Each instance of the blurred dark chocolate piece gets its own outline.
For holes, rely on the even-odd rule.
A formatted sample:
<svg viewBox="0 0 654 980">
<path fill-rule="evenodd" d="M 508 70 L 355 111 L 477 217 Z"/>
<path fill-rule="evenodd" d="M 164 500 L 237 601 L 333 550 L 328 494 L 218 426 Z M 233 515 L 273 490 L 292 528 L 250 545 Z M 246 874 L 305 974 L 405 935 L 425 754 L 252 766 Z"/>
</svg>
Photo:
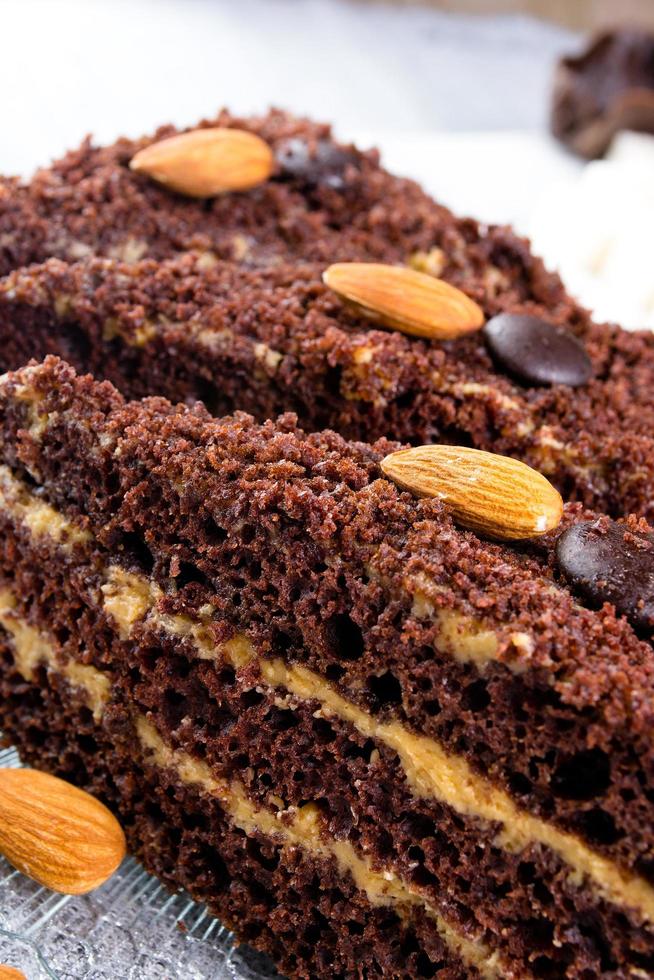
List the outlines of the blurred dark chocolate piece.
<svg viewBox="0 0 654 980">
<path fill-rule="evenodd" d="M 551 122 L 553 134 L 576 153 L 589 159 L 603 155 L 615 134 L 624 129 L 654 133 L 654 35 L 633 29 L 605 32 L 597 35 L 580 55 L 562 58 L 558 65 L 555 77 Z"/>
<path fill-rule="evenodd" d="M 562 384 L 575 387 L 585 384 L 592 375 L 592 364 L 584 347 L 576 337 L 568 331 L 560 328 L 545 320 L 533 316 L 517 314 L 500 314 L 488 321 L 484 331 L 488 348 L 497 365 L 519 381 L 532 385 Z"/>
</svg>

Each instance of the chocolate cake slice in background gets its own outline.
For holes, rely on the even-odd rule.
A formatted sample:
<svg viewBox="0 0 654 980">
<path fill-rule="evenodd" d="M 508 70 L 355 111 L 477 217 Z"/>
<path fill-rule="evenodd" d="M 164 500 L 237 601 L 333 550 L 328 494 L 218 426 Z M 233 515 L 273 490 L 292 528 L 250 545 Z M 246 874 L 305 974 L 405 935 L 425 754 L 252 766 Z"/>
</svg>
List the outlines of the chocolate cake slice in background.
<svg viewBox="0 0 654 980">
<path fill-rule="evenodd" d="M 518 301 L 510 292 L 484 299 L 481 289 L 469 291 L 492 320 L 484 329 L 453 340 L 428 340 L 389 331 L 352 309 L 322 282 L 322 264 L 282 264 L 260 271 L 188 255 L 160 262 L 149 260 L 128 264 L 106 259 L 89 259 L 70 264 L 55 259 L 11 273 L 0 282 L 0 362 L 13 367 L 54 352 L 99 378 L 109 378 L 127 397 L 161 394 L 176 402 L 201 399 L 215 415 L 243 408 L 262 420 L 292 409 L 306 429 L 332 428 L 349 438 L 372 440 L 384 436 L 416 444 L 438 441 L 461 443 L 522 458 L 548 476 L 566 497 L 615 515 L 634 513 L 652 518 L 654 474 L 654 338 L 648 333 L 635 333 L 593 323 L 571 311 Z"/>
<path fill-rule="evenodd" d="M 523 545 L 492 544 L 454 526 L 441 503 L 402 493 L 382 475 L 379 463 L 397 444 L 349 442 L 330 432 L 305 435 L 290 414 L 261 425 L 245 413 L 214 420 L 201 405 L 175 407 L 161 397 L 126 403 L 117 391 L 52 358 L 4 377 L 0 386 L 1 494 L 0 622 L 2 626 L 0 724 L 29 762 L 57 772 L 106 798 L 120 812 L 133 851 L 171 886 L 183 886 L 294 977 L 646 977 L 654 968 L 654 876 L 652 846 L 654 667 L 651 646 L 652 533 L 642 521 L 617 524 L 569 505 L 560 529 Z M 624 590 L 627 555 L 644 587 Z M 565 546 L 576 536 L 587 563 L 574 564 Z M 610 605 L 604 603 L 608 565 L 614 570 Z"/>
<path fill-rule="evenodd" d="M 557 66 L 552 99 L 551 124 L 553 134 L 578 155 L 590 159 L 602 156 L 608 149 L 614 136 L 621 130 L 632 130 L 654 134 L 654 34 L 641 29 L 624 27 L 600 32 L 590 40 L 584 50 L 579 54 L 562 58 Z"/>
<path fill-rule="evenodd" d="M 248 266 L 269 266 L 280 262 L 317 261 L 323 263 L 354 259 L 393 262 L 413 261 L 475 293 L 545 304 L 554 312 L 578 308 L 559 281 L 530 251 L 528 243 L 507 228 L 483 225 L 468 218 L 458 218 L 427 195 L 415 182 L 390 174 L 380 166 L 377 151 L 362 151 L 335 141 L 329 126 L 273 110 L 263 117 L 240 118 L 223 110 L 215 119 L 202 122 L 201 127 L 231 127 L 256 134 L 272 148 L 276 163 L 271 179 L 248 191 L 201 199 L 183 196 L 128 168 L 137 152 L 178 132 L 172 125 L 139 140 L 120 139 L 110 147 L 95 147 L 89 140 L 26 183 L 11 179 L 0 180 L 0 273 L 54 256 L 71 262 L 92 254 L 131 262 L 143 258 L 165 259 L 189 250 Z"/>
<path fill-rule="evenodd" d="M 250 190 L 201 199 L 177 193 L 129 167 L 136 154 L 177 132 L 168 126 L 151 137 L 98 149 L 87 143 L 26 183 L 6 180 L 0 194 L 0 268 L 8 273 L 0 283 L 0 371 L 52 353 L 117 385 L 127 397 L 162 394 L 174 401 L 202 400 L 215 415 L 243 408 L 262 420 L 291 409 L 306 429 L 334 428 L 347 438 L 373 440 L 383 436 L 410 442 L 451 441 L 518 456 L 548 475 L 565 496 L 614 515 L 639 514 L 651 519 L 654 466 L 651 337 L 596 324 L 514 232 L 455 217 L 413 183 L 381 169 L 377 155 L 335 142 L 328 127 L 273 110 L 262 118 L 242 119 L 224 112 L 189 136 L 217 127 L 254 134 L 271 148 L 274 162 L 271 177 Z M 355 259 L 408 266 L 455 287 L 481 306 L 485 318 L 521 317 L 454 340 L 427 340 L 390 333 L 345 306 L 320 280 L 329 265 Z M 524 343 L 544 329 L 550 335 Z"/>
</svg>

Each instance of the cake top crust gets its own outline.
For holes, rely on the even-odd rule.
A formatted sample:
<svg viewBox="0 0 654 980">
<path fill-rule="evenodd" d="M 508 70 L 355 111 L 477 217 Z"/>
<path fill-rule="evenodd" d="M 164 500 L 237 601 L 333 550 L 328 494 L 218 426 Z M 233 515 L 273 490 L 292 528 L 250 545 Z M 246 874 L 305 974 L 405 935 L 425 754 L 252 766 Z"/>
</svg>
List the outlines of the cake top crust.
<svg viewBox="0 0 654 980">
<path fill-rule="evenodd" d="M 168 260 L 127 263 L 95 257 L 70 264 L 58 259 L 16 270 L 0 281 L 0 301 L 42 308 L 59 319 L 77 321 L 100 337 L 119 336 L 128 346 L 175 349 L 193 348 L 200 373 L 206 360 L 225 358 L 250 373 L 262 372 L 262 385 L 301 372 L 316 379 L 335 378 L 333 419 L 340 410 L 345 425 L 347 412 L 356 402 L 376 408 L 383 418 L 403 399 L 425 400 L 437 431 L 449 421 L 475 445 L 523 458 L 562 485 L 561 466 L 573 467 L 580 478 L 585 472 L 589 501 L 620 463 L 621 480 L 604 497 L 606 510 L 616 515 L 624 514 L 623 497 L 628 493 L 628 510 L 651 517 L 649 474 L 654 473 L 654 404 L 650 395 L 654 381 L 654 339 L 649 332 L 628 332 L 584 319 L 572 325 L 548 313 L 548 322 L 561 331 L 559 343 L 566 346 L 564 369 L 582 371 L 578 385 L 535 383 L 498 365 L 493 325 L 517 318 L 524 334 L 525 304 L 502 301 L 505 310 L 482 330 L 453 341 L 426 341 L 381 328 L 340 300 L 322 281 L 321 263 L 282 263 L 260 270 L 188 254 Z M 512 359 L 525 365 L 524 352 L 518 351 Z M 392 415 L 388 414 L 388 433 L 392 435 Z M 570 362 L 570 344 L 576 360 Z"/>
<path fill-rule="evenodd" d="M 256 134 L 271 146 L 276 163 L 271 179 L 249 191 L 200 200 L 180 196 L 129 169 L 129 162 L 138 151 L 179 131 L 168 125 L 139 140 L 120 139 L 110 147 L 96 147 L 88 140 L 25 184 L 12 180 L 0 181 L 0 272 L 53 256 L 71 261 L 93 254 L 130 261 L 146 258 L 160 259 L 193 250 L 248 266 L 268 266 L 283 261 L 317 261 L 325 264 L 352 259 L 402 263 L 412 256 L 469 293 L 490 303 L 501 293 L 509 300 L 540 304 L 569 321 L 586 314 L 566 293 L 558 277 L 531 254 L 528 243 L 506 228 L 485 226 L 470 219 L 458 219 L 423 192 L 415 182 L 389 174 L 380 166 L 377 151 L 364 152 L 334 140 L 330 127 L 274 109 L 261 117 L 238 117 L 224 110 L 213 119 L 200 122 L 199 127 L 233 127 Z"/>
<path fill-rule="evenodd" d="M 651 646 L 610 603 L 589 602 L 588 594 L 572 589 L 557 560 L 556 543 L 567 529 L 591 520 L 598 530 L 621 527 L 627 537 L 649 539 L 651 528 L 633 518 L 619 524 L 569 504 L 560 527 L 546 536 L 518 545 L 495 544 L 457 527 L 439 500 L 418 500 L 383 477 L 378 462 L 398 445 L 383 439 L 371 446 L 348 442 L 332 432 L 304 434 L 291 414 L 261 425 L 243 413 L 220 419 L 211 418 L 202 406 L 173 406 L 161 397 L 127 403 L 109 383 L 78 376 L 67 364 L 53 357 L 5 376 L 0 387 L 0 405 L 5 419 L 25 411 L 27 390 L 36 401 L 41 417 L 50 420 L 37 441 L 24 426 L 4 446 L 5 460 L 36 471 L 56 443 L 61 449 L 56 465 L 65 465 L 65 443 L 75 430 L 76 445 L 67 448 L 100 472 L 115 491 L 90 490 L 72 471 L 64 507 L 81 507 L 94 534 L 105 534 L 108 527 L 138 527 L 157 536 L 139 502 L 142 482 L 152 478 L 162 489 L 171 513 L 188 515 L 198 553 L 211 554 L 211 544 L 200 529 L 206 520 L 254 525 L 299 566 L 350 569 L 399 603 L 426 603 L 430 609 L 454 609 L 492 628 L 499 639 L 498 660 L 552 688 L 565 704 L 597 713 L 612 732 L 625 727 L 643 735 L 654 717 L 654 662 Z"/>
</svg>

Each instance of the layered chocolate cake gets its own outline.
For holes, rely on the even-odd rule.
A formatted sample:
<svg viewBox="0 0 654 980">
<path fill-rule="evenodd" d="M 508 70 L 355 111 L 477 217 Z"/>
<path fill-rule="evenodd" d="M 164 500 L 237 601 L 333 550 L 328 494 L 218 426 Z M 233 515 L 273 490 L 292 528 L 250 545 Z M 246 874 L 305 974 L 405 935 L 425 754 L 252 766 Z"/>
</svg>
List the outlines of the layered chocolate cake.
<svg viewBox="0 0 654 980">
<path fill-rule="evenodd" d="M 385 439 L 368 446 L 329 432 L 305 434 L 290 414 L 261 424 L 243 412 L 216 420 L 199 404 L 173 406 L 161 397 L 127 403 L 111 384 L 80 376 L 55 357 L 5 376 L 0 385 L 2 568 L 0 619 L 2 625 L 0 725 L 20 748 L 23 758 L 91 789 L 120 813 L 131 846 L 149 869 L 205 902 L 245 940 L 270 953 L 284 972 L 296 977 L 647 977 L 654 971 L 653 751 L 654 665 L 649 637 L 654 626 L 654 537 L 643 521 L 616 522 L 568 504 L 558 527 L 524 542 L 491 543 L 466 530 L 465 488 L 476 507 L 486 485 L 479 475 L 521 465 L 485 454 L 478 476 L 455 467 L 459 499 L 456 525 L 444 502 L 402 491 L 386 476 L 408 457 Z M 552 502 L 557 493 L 524 466 L 506 507 L 516 512 L 530 484 Z M 533 533 L 546 531 L 559 517 L 553 519 L 534 516 Z"/>
<path fill-rule="evenodd" d="M 654 976 L 653 724 L 654 533 L 644 519 L 654 519 L 653 338 L 594 323 L 514 232 L 455 217 L 413 183 L 383 171 L 375 154 L 336 143 L 327 127 L 274 111 L 260 119 L 217 118 L 186 134 L 168 127 L 145 139 L 97 149 L 88 142 L 27 182 L 0 180 L 0 367 L 0 518 L 3 524 L 0 595 L 0 727 L 28 760 L 89 789 L 121 814 L 132 850 L 171 887 L 184 887 L 292 977 L 626 978 Z M 411 456 L 400 444 L 433 444 Z"/>
<path fill-rule="evenodd" d="M 70 264 L 55 259 L 11 273 L 0 282 L 0 358 L 6 366 L 22 365 L 33 355 L 60 354 L 76 367 L 112 381 L 128 398 L 160 393 L 175 402 L 201 399 L 215 415 L 243 408 L 262 420 L 292 409 L 306 429 L 332 428 L 349 438 L 371 440 L 384 436 L 408 442 L 450 441 L 520 457 L 547 475 L 568 498 L 616 515 L 631 513 L 654 517 L 651 488 L 654 483 L 654 337 L 539 309 L 539 318 L 524 312 L 533 308 L 502 294 L 486 306 L 486 315 L 503 308 L 481 328 L 449 340 L 427 339 L 384 328 L 347 303 L 321 280 L 326 267 L 319 264 L 282 264 L 259 271 L 188 255 L 176 259 L 128 264 L 106 259 L 89 259 Z"/>
<path fill-rule="evenodd" d="M 0 273 L 54 256 L 71 262 L 92 254 L 132 262 L 142 258 L 164 259 L 188 251 L 201 252 L 208 261 L 218 258 L 249 266 L 271 266 L 283 261 L 314 261 L 326 264 L 342 260 L 410 261 L 490 301 L 501 292 L 507 299 L 544 304 L 555 315 L 584 316 L 562 285 L 530 251 L 528 242 L 505 227 L 488 227 L 468 218 L 460 219 L 428 196 L 415 182 L 392 175 L 380 166 L 377 151 L 362 151 L 334 140 L 329 126 L 274 110 L 261 118 L 237 117 L 226 111 L 199 124 L 200 129 L 230 129 L 255 135 L 272 150 L 272 164 L 259 169 L 260 183 L 252 189 L 197 198 L 198 186 L 191 182 L 185 194 L 151 178 L 160 171 L 155 161 L 147 173 L 129 167 L 142 152 L 178 133 L 171 125 L 139 140 L 122 139 L 108 147 L 95 147 L 89 140 L 25 184 L 16 179 L 0 179 Z M 190 146 L 184 164 L 192 175 L 197 147 Z M 246 155 L 242 164 L 248 168 L 252 160 Z"/>
<path fill-rule="evenodd" d="M 8 273 L 0 282 L 0 369 L 7 370 L 54 352 L 81 370 L 112 381 L 128 398 L 162 394 L 175 402 L 201 399 L 214 415 L 244 409 L 262 421 L 290 409 L 308 431 L 331 427 L 347 438 L 371 441 L 382 436 L 409 442 L 449 441 L 513 455 L 546 473 L 566 497 L 616 516 L 634 513 L 651 519 L 654 460 L 652 387 L 653 337 L 594 323 L 513 232 L 454 217 L 410 182 L 383 171 L 375 154 L 336 143 L 326 127 L 274 111 L 260 119 L 239 119 L 226 114 L 181 136 L 169 127 L 142 141 L 121 140 L 109 149 L 84 146 L 24 184 L 8 181 L 0 198 L 0 267 Z M 402 324 L 393 331 L 323 282 L 335 262 L 378 262 L 456 289 L 479 310 L 474 329 L 416 336 Z M 197 171 L 196 140 L 210 141 L 232 135 L 241 169 L 219 164 L 230 179 L 208 184 Z M 243 155 L 241 140 L 255 145 Z"/>
</svg>

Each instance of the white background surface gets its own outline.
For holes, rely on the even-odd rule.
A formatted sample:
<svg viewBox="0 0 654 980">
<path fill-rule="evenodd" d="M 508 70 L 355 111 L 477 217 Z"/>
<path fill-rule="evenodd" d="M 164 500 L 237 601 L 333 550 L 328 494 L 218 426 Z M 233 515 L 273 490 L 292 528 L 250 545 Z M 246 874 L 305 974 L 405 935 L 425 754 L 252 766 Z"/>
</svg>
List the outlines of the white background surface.
<svg viewBox="0 0 654 980">
<path fill-rule="evenodd" d="M 246 113 L 263 111 L 272 104 L 334 122 L 338 134 L 364 145 L 380 145 L 388 168 L 419 179 L 432 194 L 462 213 L 526 227 L 536 191 L 554 173 L 576 166 L 545 134 L 552 67 L 558 55 L 577 41 L 563 30 L 520 17 L 479 18 L 454 16 L 418 7 L 392 7 L 348 0 L 0 0 L 3 47 L 0 77 L 0 172 L 27 175 L 92 134 L 101 143 L 123 134 L 136 136 L 169 121 L 186 126 L 224 106 Z"/>
<path fill-rule="evenodd" d="M 262 111 L 272 103 L 336 122 L 344 136 L 361 130 L 430 133 L 436 131 L 545 130 L 552 64 L 561 52 L 575 46 L 575 39 L 559 28 L 516 17 L 478 18 L 453 16 L 422 8 L 380 6 L 349 0 L 0 0 L 3 46 L 0 61 L 0 170 L 24 174 L 79 142 L 88 131 L 107 142 L 122 133 L 137 135 L 167 121 L 187 125 L 224 104 L 243 112 Z"/>
</svg>

